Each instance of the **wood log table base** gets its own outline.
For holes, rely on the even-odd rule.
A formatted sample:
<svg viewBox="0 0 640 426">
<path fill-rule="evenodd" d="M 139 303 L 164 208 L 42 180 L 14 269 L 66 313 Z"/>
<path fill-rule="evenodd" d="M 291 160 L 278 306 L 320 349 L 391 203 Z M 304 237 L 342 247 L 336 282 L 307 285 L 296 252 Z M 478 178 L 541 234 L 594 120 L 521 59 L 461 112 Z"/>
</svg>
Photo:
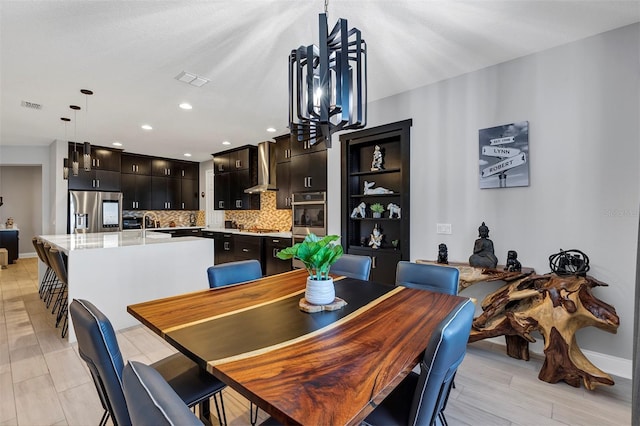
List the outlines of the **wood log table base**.
<svg viewBox="0 0 640 426">
<path fill-rule="evenodd" d="M 338 297 L 336 297 L 332 303 L 325 305 L 316 305 L 310 303 L 303 297 L 299 302 L 299 308 L 303 311 L 309 313 L 314 313 L 324 311 L 334 311 L 342 308 L 347 305 L 346 301 Z"/>
</svg>

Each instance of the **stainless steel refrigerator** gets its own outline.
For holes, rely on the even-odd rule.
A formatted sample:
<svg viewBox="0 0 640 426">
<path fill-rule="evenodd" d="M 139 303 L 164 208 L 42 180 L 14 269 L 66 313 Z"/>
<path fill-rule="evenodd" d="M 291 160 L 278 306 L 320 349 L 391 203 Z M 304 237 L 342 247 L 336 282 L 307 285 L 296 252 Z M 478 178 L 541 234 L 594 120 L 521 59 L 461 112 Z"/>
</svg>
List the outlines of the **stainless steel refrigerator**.
<svg viewBox="0 0 640 426">
<path fill-rule="evenodd" d="M 82 191 L 69 191 L 69 233 L 84 233 L 113 232 L 122 230 L 122 193 L 118 192 Z"/>
</svg>

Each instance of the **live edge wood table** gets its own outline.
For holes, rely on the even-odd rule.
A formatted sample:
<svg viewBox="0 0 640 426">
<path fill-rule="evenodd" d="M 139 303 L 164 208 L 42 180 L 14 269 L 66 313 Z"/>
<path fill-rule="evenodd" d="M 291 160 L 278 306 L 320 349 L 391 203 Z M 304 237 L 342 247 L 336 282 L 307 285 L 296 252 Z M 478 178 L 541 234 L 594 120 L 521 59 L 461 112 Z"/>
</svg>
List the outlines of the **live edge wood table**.
<svg viewBox="0 0 640 426">
<path fill-rule="evenodd" d="M 298 303 L 304 292 L 307 275 L 306 270 L 297 270 L 242 284 L 200 291 L 128 306 L 128 312 L 190 358 L 284 424 L 328 425 L 357 424 L 367 416 L 415 366 L 422 356 L 433 329 L 466 298 L 401 287 L 394 287 L 342 277 L 335 278 L 336 295 L 348 302 L 347 306 L 337 311 L 308 314 L 299 310 Z"/>
</svg>

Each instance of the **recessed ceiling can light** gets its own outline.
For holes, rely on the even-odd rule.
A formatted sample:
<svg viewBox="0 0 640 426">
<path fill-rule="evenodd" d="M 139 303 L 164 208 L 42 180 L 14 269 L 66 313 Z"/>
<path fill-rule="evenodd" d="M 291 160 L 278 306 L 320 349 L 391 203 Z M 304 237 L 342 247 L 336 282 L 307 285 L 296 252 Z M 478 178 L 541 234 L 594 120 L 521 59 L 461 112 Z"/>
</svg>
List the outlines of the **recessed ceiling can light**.
<svg viewBox="0 0 640 426">
<path fill-rule="evenodd" d="M 193 155 L 189 153 L 184 153 L 184 156 L 186 157 L 190 157 Z"/>
<path fill-rule="evenodd" d="M 115 146 L 122 146 L 122 143 L 115 141 L 117 142 L 113 142 L 112 145 Z"/>
<path fill-rule="evenodd" d="M 191 104 L 187 103 L 183 103 L 179 104 L 179 107 L 184 110 L 191 110 L 193 108 Z"/>
<path fill-rule="evenodd" d="M 222 144 L 225 145 L 231 145 L 231 142 L 227 141 L 223 141 Z"/>
<path fill-rule="evenodd" d="M 147 130 L 151 130 L 153 129 L 152 126 L 148 125 L 149 124 L 145 124 L 141 126 L 142 129 Z"/>
<path fill-rule="evenodd" d="M 272 127 L 270 127 L 266 129 L 266 131 L 271 133 L 276 132 L 276 129 Z"/>
</svg>

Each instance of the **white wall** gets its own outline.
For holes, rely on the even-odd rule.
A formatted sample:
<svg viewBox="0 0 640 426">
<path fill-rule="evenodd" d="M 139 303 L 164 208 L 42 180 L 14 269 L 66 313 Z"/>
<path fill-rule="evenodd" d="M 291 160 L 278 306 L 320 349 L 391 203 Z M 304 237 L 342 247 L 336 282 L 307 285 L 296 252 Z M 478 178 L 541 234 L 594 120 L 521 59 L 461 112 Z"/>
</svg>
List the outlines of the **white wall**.
<svg viewBox="0 0 640 426">
<path fill-rule="evenodd" d="M 15 226 L 19 229 L 19 257 L 30 256 L 35 256 L 35 250 L 30 239 L 34 236 L 42 234 L 42 166 L 0 166 L 0 194 L 4 200 L 4 204 L 0 208 L 0 223 L 5 224 L 7 217 L 13 217 Z"/>
<path fill-rule="evenodd" d="M 594 289 L 594 294 L 616 308 L 621 323 L 616 336 L 591 327 L 578 332 L 578 342 L 581 348 L 630 360 L 632 356 L 635 278 L 640 190 L 639 159 L 639 53 L 640 25 L 636 24 L 580 41 L 434 84 L 372 103 L 369 107 L 368 128 L 412 117 L 411 147 L 411 259 L 435 259 L 439 242 L 447 243 L 451 261 L 468 261 L 480 223 L 486 220 L 499 262 L 504 263 L 508 249 L 516 249 L 523 265 L 533 267 L 540 274 L 549 272 L 548 257 L 560 249 L 581 249 L 591 258 L 591 276 L 611 285 Z M 530 186 L 521 188 L 478 189 L 478 129 L 524 120 L 530 122 Z M 332 206 L 340 206 L 339 142 L 336 137 L 329 156 L 329 201 Z M 332 207 L 329 222 L 330 233 L 340 233 L 339 209 Z M 453 235 L 436 235 L 436 223 L 452 223 Z M 491 287 L 469 289 L 466 294 L 483 296 Z"/>
</svg>

